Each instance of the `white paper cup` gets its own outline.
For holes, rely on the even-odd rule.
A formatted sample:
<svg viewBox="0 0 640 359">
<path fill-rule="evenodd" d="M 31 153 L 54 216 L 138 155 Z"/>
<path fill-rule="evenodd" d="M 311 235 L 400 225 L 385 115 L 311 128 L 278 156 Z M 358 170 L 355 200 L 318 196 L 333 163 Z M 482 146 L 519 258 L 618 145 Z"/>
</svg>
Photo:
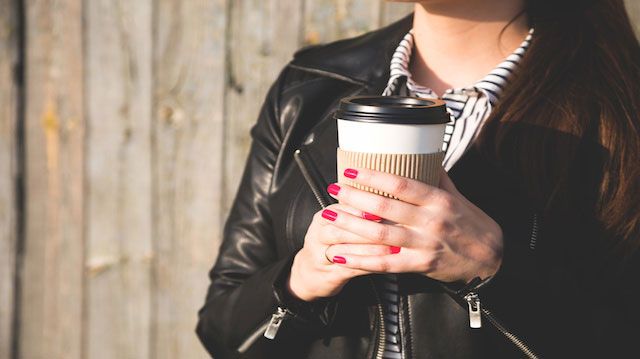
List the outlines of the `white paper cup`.
<svg viewBox="0 0 640 359">
<path fill-rule="evenodd" d="M 446 124 L 449 120 L 444 101 L 396 96 L 355 96 L 342 99 L 338 111 L 334 114 L 338 127 L 338 142 L 337 157 L 339 182 L 344 183 L 376 193 L 392 197 L 388 194 L 358 185 L 340 175 L 346 168 L 368 168 L 399 175 L 418 180 L 428 184 L 438 186 L 439 172 L 444 156 L 442 148 Z"/>
</svg>

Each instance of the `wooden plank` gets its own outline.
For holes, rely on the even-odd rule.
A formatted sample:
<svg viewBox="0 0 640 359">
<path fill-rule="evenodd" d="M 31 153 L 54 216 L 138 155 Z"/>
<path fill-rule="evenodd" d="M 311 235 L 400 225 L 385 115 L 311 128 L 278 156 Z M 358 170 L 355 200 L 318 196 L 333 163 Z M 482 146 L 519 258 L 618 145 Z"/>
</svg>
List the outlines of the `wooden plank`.
<svg viewBox="0 0 640 359">
<path fill-rule="evenodd" d="M 379 26 L 380 18 L 380 4 L 369 0 L 305 0 L 304 23 L 304 40 L 305 44 L 325 43 L 339 39 L 355 36 L 374 29 Z"/>
<path fill-rule="evenodd" d="M 233 2 L 230 10 L 228 67 L 230 71 L 226 91 L 225 132 L 225 167 L 223 209 L 223 218 L 227 214 L 235 195 L 245 163 L 251 141 L 249 131 L 256 121 L 259 111 L 268 89 L 292 55 L 300 46 L 301 37 L 302 5 L 301 1 L 260 0 Z"/>
<path fill-rule="evenodd" d="M 390 1 L 386 0 L 382 0 L 382 7 L 380 19 L 380 25 L 383 26 L 387 25 L 405 16 L 413 11 L 415 4 L 413 3 L 403 3 Z"/>
<path fill-rule="evenodd" d="M 152 228 L 151 173 L 151 84 L 152 0 L 85 0 L 86 38 L 86 62 L 87 128 L 87 210 L 86 224 L 87 244 L 85 265 L 87 273 L 86 307 L 89 320 L 85 324 L 85 343 L 87 358 L 148 358 L 150 343 Z"/>
<path fill-rule="evenodd" d="M 84 139 L 82 28 L 81 0 L 43 0 L 25 2 L 26 22 L 26 97 L 28 101 L 25 117 L 26 162 L 25 251 L 22 272 L 22 286 L 20 319 L 19 358 L 58 358 L 73 359 L 81 357 L 83 325 L 82 315 L 83 301 L 83 186 Z"/>
<path fill-rule="evenodd" d="M 225 73 L 225 36 L 227 0 L 190 1 L 156 0 L 155 6 L 153 54 L 154 68 L 154 105 L 152 174 L 153 192 L 153 235 L 155 254 L 153 263 L 152 358 L 204 358 L 209 357 L 195 334 L 198 310 L 203 304 L 209 282 L 207 275 L 217 252 L 221 231 L 220 212 L 222 183 L 223 131 L 223 96 Z"/>
<path fill-rule="evenodd" d="M 14 73 L 19 65 L 18 36 L 18 18 L 17 3 L 13 1 L 1 1 L 0 6 L 0 85 L 0 140 L 0 359 L 7 359 L 11 358 L 15 334 L 13 328 L 15 309 L 14 297 L 15 289 L 16 250 L 18 233 L 17 223 L 16 188 L 18 174 L 18 147 L 17 118 L 19 90 Z"/>
<path fill-rule="evenodd" d="M 634 27 L 636 31 L 636 35 L 640 38 L 640 0 L 626 0 L 626 4 L 628 12 L 634 25 Z"/>
</svg>

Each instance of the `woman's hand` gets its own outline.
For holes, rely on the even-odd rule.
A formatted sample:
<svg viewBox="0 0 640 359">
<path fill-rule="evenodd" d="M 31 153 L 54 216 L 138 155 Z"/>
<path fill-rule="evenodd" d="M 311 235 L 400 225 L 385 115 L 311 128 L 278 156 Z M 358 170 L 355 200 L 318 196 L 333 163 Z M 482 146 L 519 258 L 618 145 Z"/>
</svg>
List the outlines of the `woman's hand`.
<svg viewBox="0 0 640 359">
<path fill-rule="evenodd" d="M 344 243 L 351 243 L 340 253 L 375 255 L 381 256 L 390 255 L 398 251 L 398 248 L 391 248 L 387 245 L 373 244 L 371 240 L 335 225 L 333 221 L 339 215 L 341 223 L 344 218 L 349 218 L 350 228 L 366 228 L 371 221 L 379 221 L 381 219 L 341 204 L 334 204 L 315 214 L 306 234 L 303 247 L 296 255 L 293 262 L 288 282 L 288 290 L 295 296 L 306 301 L 312 301 L 322 297 L 328 297 L 337 294 L 350 279 L 356 276 L 372 273 L 365 270 L 336 265 L 333 263 L 340 263 L 344 258 L 337 255 L 329 255 L 328 249 L 333 245 Z"/>
<path fill-rule="evenodd" d="M 387 198 L 346 185 L 331 184 L 328 190 L 341 204 L 374 214 L 393 223 L 368 222 L 364 225 L 352 216 L 339 211 L 332 225 L 347 234 L 339 244 L 332 245 L 327 252 L 329 256 L 340 256 L 346 260 L 340 267 L 370 272 L 385 273 L 416 272 L 444 282 L 463 280 L 466 284 L 477 275 L 483 279 L 496 273 L 502 262 L 503 235 L 501 227 L 490 217 L 458 192 L 445 170 L 441 167 L 440 188 L 403 177 L 366 169 L 347 169 L 343 175 L 362 185 L 377 189 L 395 196 L 400 200 Z M 376 255 L 380 245 L 401 247 L 400 253 L 393 255 Z M 364 248 L 362 238 L 371 246 L 369 250 Z M 353 246 L 358 246 L 359 253 L 355 253 Z"/>
</svg>

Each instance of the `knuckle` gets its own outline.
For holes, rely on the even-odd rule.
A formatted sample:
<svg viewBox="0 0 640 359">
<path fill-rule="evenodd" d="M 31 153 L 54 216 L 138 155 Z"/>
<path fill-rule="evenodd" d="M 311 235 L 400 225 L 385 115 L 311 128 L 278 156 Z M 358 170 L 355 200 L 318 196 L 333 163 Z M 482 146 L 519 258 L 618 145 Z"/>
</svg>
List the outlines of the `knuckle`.
<svg viewBox="0 0 640 359">
<path fill-rule="evenodd" d="M 436 268 L 437 261 L 434 256 L 429 255 L 425 255 L 420 258 L 419 265 L 422 272 L 433 272 Z"/>
<path fill-rule="evenodd" d="M 452 196 L 446 193 L 445 193 L 438 195 L 437 201 L 440 208 L 445 211 L 450 211 L 454 209 L 454 204 L 455 204 L 454 200 Z"/>
<path fill-rule="evenodd" d="M 376 271 L 383 272 L 389 272 L 391 268 L 390 264 L 382 257 L 380 259 L 375 266 Z"/>
<path fill-rule="evenodd" d="M 442 251 L 440 250 L 444 249 L 444 244 L 439 240 L 438 240 L 429 239 L 424 242 L 427 249 L 435 252 Z"/>
<path fill-rule="evenodd" d="M 378 200 L 377 198 L 373 206 L 374 208 L 374 213 L 380 214 L 381 215 L 388 212 L 391 204 L 389 200 L 385 198 L 379 198 Z"/>
<path fill-rule="evenodd" d="M 435 235 L 440 236 L 448 232 L 449 228 L 450 227 L 448 222 L 444 219 L 440 218 L 436 218 L 431 221 L 430 226 L 431 230 Z"/>
<path fill-rule="evenodd" d="M 398 179 L 394 179 L 392 184 L 391 187 L 394 194 L 403 194 L 408 190 L 409 186 L 409 182 L 407 179 L 403 178 L 396 178 Z"/>
<path fill-rule="evenodd" d="M 381 225 L 379 226 L 378 226 L 374 233 L 374 237 L 373 239 L 377 242 L 382 243 L 388 240 L 390 231 L 388 226 L 386 225 Z"/>
</svg>

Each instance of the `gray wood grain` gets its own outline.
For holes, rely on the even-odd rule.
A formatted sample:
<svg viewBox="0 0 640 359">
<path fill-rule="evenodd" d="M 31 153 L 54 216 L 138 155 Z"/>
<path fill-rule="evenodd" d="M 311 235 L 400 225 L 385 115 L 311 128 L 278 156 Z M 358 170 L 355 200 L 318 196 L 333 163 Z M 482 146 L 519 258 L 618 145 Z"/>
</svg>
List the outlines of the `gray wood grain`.
<svg viewBox="0 0 640 359">
<path fill-rule="evenodd" d="M 305 44 L 323 43 L 333 41 L 342 38 L 352 37 L 374 29 L 378 27 L 380 21 L 381 5 L 378 1 L 364 0 L 305 0 L 304 23 L 304 40 Z"/>
<path fill-rule="evenodd" d="M 380 21 L 380 25 L 383 26 L 387 25 L 405 16 L 413 11 L 414 7 L 414 3 L 406 3 L 390 1 L 386 0 L 382 0 L 382 4 Z"/>
<path fill-rule="evenodd" d="M 28 104 L 25 116 L 26 156 L 26 226 L 21 298 L 19 346 L 20 358 L 55 358 L 76 359 L 82 356 L 83 261 L 84 187 L 83 168 L 84 156 L 83 59 L 82 46 L 83 42 L 81 0 L 42 0 L 25 2 L 26 12 L 26 93 Z"/>
<path fill-rule="evenodd" d="M 256 121 L 259 110 L 269 86 L 273 83 L 278 74 L 300 46 L 302 3 L 298 1 L 260 0 L 247 0 L 233 3 L 230 13 L 228 59 L 229 76 L 225 96 L 225 145 L 224 168 L 225 174 L 223 210 L 225 216 L 233 199 L 243 170 L 250 144 L 249 130 Z"/>
<path fill-rule="evenodd" d="M 87 100 L 86 173 L 87 186 L 86 245 L 86 309 L 89 320 L 85 324 L 85 345 L 87 358 L 148 358 L 150 353 L 152 228 L 151 167 L 151 89 L 152 0 L 85 0 L 84 7 L 86 22 L 86 70 L 85 75 Z"/>
<path fill-rule="evenodd" d="M 207 274 L 213 263 L 220 241 L 221 223 L 223 136 L 223 108 L 225 69 L 225 36 L 227 4 L 226 0 L 190 1 L 156 0 L 155 5 L 153 52 L 154 100 L 152 134 L 152 175 L 153 201 L 152 205 L 154 253 L 153 267 L 152 346 L 151 358 L 207 358 L 206 352 L 195 334 L 197 311 L 203 304 L 209 282 Z"/>
<path fill-rule="evenodd" d="M 19 89 L 14 77 L 14 72 L 19 64 L 18 40 L 17 5 L 14 1 L 0 1 L 0 85 L 0 130 L 0 359 L 10 359 L 14 337 L 13 329 L 14 309 L 16 252 L 17 240 L 17 196 L 16 187 L 18 179 L 18 147 L 17 118 Z"/>
</svg>

